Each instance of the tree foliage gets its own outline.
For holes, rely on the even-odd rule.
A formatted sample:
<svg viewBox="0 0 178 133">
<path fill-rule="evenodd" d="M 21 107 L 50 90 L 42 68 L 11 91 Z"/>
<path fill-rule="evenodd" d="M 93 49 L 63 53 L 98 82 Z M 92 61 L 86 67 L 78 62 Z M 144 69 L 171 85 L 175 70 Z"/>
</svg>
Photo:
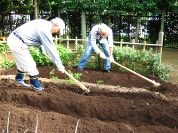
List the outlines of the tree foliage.
<svg viewBox="0 0 178 133">
<path fill-rule="evenodd" d="M 32 6 L 31 0 L 1 0 L 0 3 L 0 15 L 3 15 L 10 14 L 12 11 L 17 13 L 30 14 Z"/>
<path fill-rule="evenodd" d="M 168 11 L 177 11 L 177 9 L 175 5 L 175 0 L 131 0 L 87 0 L 44 0 L 40 0 L 41 6 L 42 7 L 45 9 L 45 7 L 54 6 L 58 7 L 62 13 L 67 13 L 71 12 L 80 11 L 82 10 L 88 12 L 94 12 L 92 13 L 103 15 L 101 14 L 106 14 L 110 16 L 116 16 L 120 14 L 125 15 L 131 15 L 129 14 L 135 15 L 139 14 L 144 15 L 148 15 L 149 13 L 154 14 L 160 14 L 162 9 L 162 4 L 165 3 Z"/>
<path fill-rule="evenodd" d="M 176 0 L 39 0 L 38 3 L 40 10 L 53 12 L 54 7 L 59 9 L 61 13 L 66 13 L 84 11 L 92 13 L 101 15 L 105 14 L 109 16 L 118 16 L 119 14 L 126 15 L 135 15 L 139 14 L 143 15 L 154 14 L 160 14 L 162 10 L 163 4 L 164 2 L 166 6 L 166 10 L 169 12 L 176 13 L 178 12 L 178 3 L 176 3 Z M 9 13 L 12 11 L 28 13 L 32 11 L 33 5 L 33 1 L 31 0 L 1 0 L 0 3 L 0 13 Z"/>
</svg>

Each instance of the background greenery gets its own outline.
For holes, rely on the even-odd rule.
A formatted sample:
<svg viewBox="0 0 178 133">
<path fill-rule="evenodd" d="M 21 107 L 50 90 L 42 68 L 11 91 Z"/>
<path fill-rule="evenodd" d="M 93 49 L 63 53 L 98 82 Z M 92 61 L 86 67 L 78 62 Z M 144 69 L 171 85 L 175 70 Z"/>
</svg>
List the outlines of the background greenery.
<svg viewBox="0 0 178 133">
<path fill-rule="evenodd" d="M 114 47 L 114 51 L 113 53 L 115 61 L 127 67 L 132 70 L 144 75 L 152 75 L 157 77 L 162 80 L 166 80 L 169 76 L 169 75 L 172 70 L 171 66 L 167 65 L 162 65 L 160 62 L 161 57 L 160 54 L 153 54 L 152 48 L 148 51 L 144 50 L 135 50 L 127 46 L 122 48 L 118 47 L 120 46 L 116 46 Z M 60 56 L 64 66 L 71 67 L 76 67 L 78 64 L 79 60 L 85 49 L 86 48 L 82 45 L 78 45 L 78 51 L 77 53 L 73 53 L 70 48 L 65 48 L 63 45 L 60 44 L 56 45 L 56 46 L 60 54 Z M 31 53 L 33 57 L 38 65 L 51 65 L 51 63 L 47 58 L 40 54 L 38 48 L 34 47 L 34 48 L 30 50 Z M 95 52 L 87 64 L 86 68 L 90 68 L 103 69 L 103 64 L 104 62 Z M 122 71 L 126 71 L 122 68 L 119 68 L 119 67 L 112 64 L 112 69 L 117 69 Z"/>
<path fill-rule="evenodd" d="M 67 27 L 66 34 L 70 36 L 70 38 L 75 38 L 76 36 L 79 38 L 85 38 L 94 24 L 101 23 L 101 22 L 110 25 L 114 33 L 114 39 L 119 41 L 124 38 L 124 41 L 131 41 L 131 39 L 135 39 L 135 41 L 147 41 L 147 43 L 156 43 L 159 36 L 159 32 L 164 32 L 164 47 L 178 47 L 178 38 L 176 37 L 178 33 L 177 30 L 178 4 L 177 0 L 114 0 L 116 1 L 110 0 L 19 0 L 0 0 L 0 31 L 2 31 L 2 35 L 8 36 L 14 29 L 26 22 L 29 21 L 27 15 L 29 15 L 31 20 L 39 18 L 50 20 L 52 18 L 59 16 L 65 20 Z M 148 30 L 149 36 L 144 37 L 140 37 L 140 26 L 145 26 L 144 32 Z M 121 36 L 121 31 L 123 31 L 128 36 Z M 132 25 L 134 28 L 130 29 Z"/>
<path fill-rule="evenodd" d="M 128 46 L 124 47 L 115 46 L 114 49 L 113 53 L 115 61 L 127 67 L 132 70 L 144 75 L 152 75 L 157 77 L 162 80 L 166 80 L 169 76 L 172 70 L 172 67 L 168 65 L 162 65 L 160 62 L 161 57 L 160 54 L 153 54 L 153 53 L 152 49 L 148 50 L 149 51 L 143 50 L 135 50 Z M 69 67 L 76 67 L 85 49 L 85 45 L 79 45 L 78 43 L 77 49 L 77 53 L 73 53 L 70 48 L 67 48 L 60 44 L 56 45 L 58 52 L 59 50 L 60 57 L 64 66 Z M 49 59 L 44 56 L 39 52 L 39 48 L 35 47 L 30 47 L 30 52 L 33 58 L 38 66 L 47 66 L 54 65 Z M 90 59 L 86 66 L 86 68 L 90 68 L 103 69 L 103 66 L 104 60 L 99 57 L 95 52 L 92 57 Z M 8 61 L 4 58 L 1 56 L 7 54 L 2 51 L 7 50 L 8 50 L 8 46 L 6 45 L 1 45 L 0 48 L 1 57 L 0 59 L 0 67 L 3 68 L 7 68 L 15 66 L 15 64 L 13 61 L 12 63 Z M 121 71 L 125 71 L 124 69 L 119 67 L 112 64 L 112 69 L 117 69 Z"/>
</svg>

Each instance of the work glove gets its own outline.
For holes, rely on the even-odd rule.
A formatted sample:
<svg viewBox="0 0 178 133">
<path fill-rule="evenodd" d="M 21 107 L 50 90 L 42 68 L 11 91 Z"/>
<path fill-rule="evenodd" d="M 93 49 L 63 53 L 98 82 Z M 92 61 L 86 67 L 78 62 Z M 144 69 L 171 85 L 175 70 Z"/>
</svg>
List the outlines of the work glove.
<svg viewBox="0 0 178 133">
<path fill-rule="evenodd" d="M 63 73 L 66 71 L 64 66 L 62 64 L 59 69 L 58 67 L 58 70 L 62 72 Z"/>
<path fill-rule="evenodd" d="M 39 50 L 42 55 L 46 54 L 45 49 L 42 45 L 39 47 Z"/>
<path fill-rule="evenodd" d="M 114 60 L 113 56 L 110 56 L 109 59 L 110 62 L 114 62 Z"/>
<path fill-rule="evenodd" d="M 106 59 L 106 57 L 104 53 L 102 52 L 98 53 L 100 54 L 100 58 L 105 59 Z"/>
</svg>

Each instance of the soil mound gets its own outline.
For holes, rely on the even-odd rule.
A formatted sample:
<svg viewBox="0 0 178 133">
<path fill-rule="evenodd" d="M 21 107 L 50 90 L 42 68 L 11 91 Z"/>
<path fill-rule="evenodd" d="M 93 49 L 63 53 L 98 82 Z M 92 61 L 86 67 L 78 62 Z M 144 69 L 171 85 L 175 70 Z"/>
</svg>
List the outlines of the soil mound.
<svg viewBox="0 0 178 133">
<path fill-rule="evenodd" d="M 142 132 L 147 133 L 155 133 L 159 132 L 164 133 L 178 133 L 178 88 L 172 83 L 161 81 L 154 77 L 147 77 L 161 84 L 159 87 L 154 87 L 153 84 L 135 75 L 114 70 L 109 73 L 105 73 L 100 70 L 87 69 L 80 71 L 75 68 L 67 68 L 73 73 L 82 73 L 82 77 L 80 79 L 81 83 L 85 85 L 92 92 L 82 95 L 83 91 L 81 88 L 75 85 L 70 85 L 66 84 L 67 75 L 61 73 L 52 66 L 46 66 L 44 67 L 38 67 L 40 80 L 42 85 L 45 89 L 43 92 L 36 92 L 30 87 L 25 87 L 17 85 L 14 80 L 14 76 L 16 73 L 16 68 L 11 68 L 1 72 L 0 87 L 0 130 L 6 130 L 7 128 L 8 115 L 10 115 L 9 128 L 9 132 L 18 132 L 20 133 L 25 132 L 32 133 L 37 129 L 39 133 L 70 133 L 75 131 L 78 120 L 79 120 L 77 133 L 132 133 L 130 132 L 138 133 Z M 54 69 L 55 74 L 60 80 L 52 81 L 50 73 Z M 29 83 L 28 78 L 25 78 L 25 82 Z"/>
</svg>

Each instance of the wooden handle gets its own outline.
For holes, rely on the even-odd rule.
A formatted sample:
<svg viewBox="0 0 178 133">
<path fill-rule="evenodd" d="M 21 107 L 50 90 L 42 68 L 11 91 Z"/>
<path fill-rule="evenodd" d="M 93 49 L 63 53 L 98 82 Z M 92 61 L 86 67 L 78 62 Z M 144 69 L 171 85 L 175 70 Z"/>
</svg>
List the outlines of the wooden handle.
<svg viewBox="0 0 178 133">
<path fill-rule="evenodd" d="M 111 63 L 113 63 L 119 66 L 132 73 L 150 82 L 156 87 L 157 87 L 161 85 L 153 80 L 148 79 L 148 78 L 143 76 L 138 73 L 136 73 L 136 72 L 131 70 L 124 66 L 114 61 Z M 105 59 L 110 60 L 108 58 Z"/>
<path fill-rule="evenodd" d="M 90 92 L 90 90 L 85 87 L 82 83 L 77 80 L 65 70 L 64 73 L 69 76 L 73 81 L 74 79 L 75 84 L 76 84 L 82 89 L 85 91 Z"/>
<path fill-rule="evenodd" d="M 76 84 L 82 89 L 86 92 L 87 92 L 87 93 L 91 91 L 87 88 L 81 83 L 77 80 L 65 70 L 64 73 L 68 76 L 73 80 L 74 80 L 75 84 Z M 43 55 L 45 56 L 51 61 L 53 60 L 46 54 Z"/>
</svg>

